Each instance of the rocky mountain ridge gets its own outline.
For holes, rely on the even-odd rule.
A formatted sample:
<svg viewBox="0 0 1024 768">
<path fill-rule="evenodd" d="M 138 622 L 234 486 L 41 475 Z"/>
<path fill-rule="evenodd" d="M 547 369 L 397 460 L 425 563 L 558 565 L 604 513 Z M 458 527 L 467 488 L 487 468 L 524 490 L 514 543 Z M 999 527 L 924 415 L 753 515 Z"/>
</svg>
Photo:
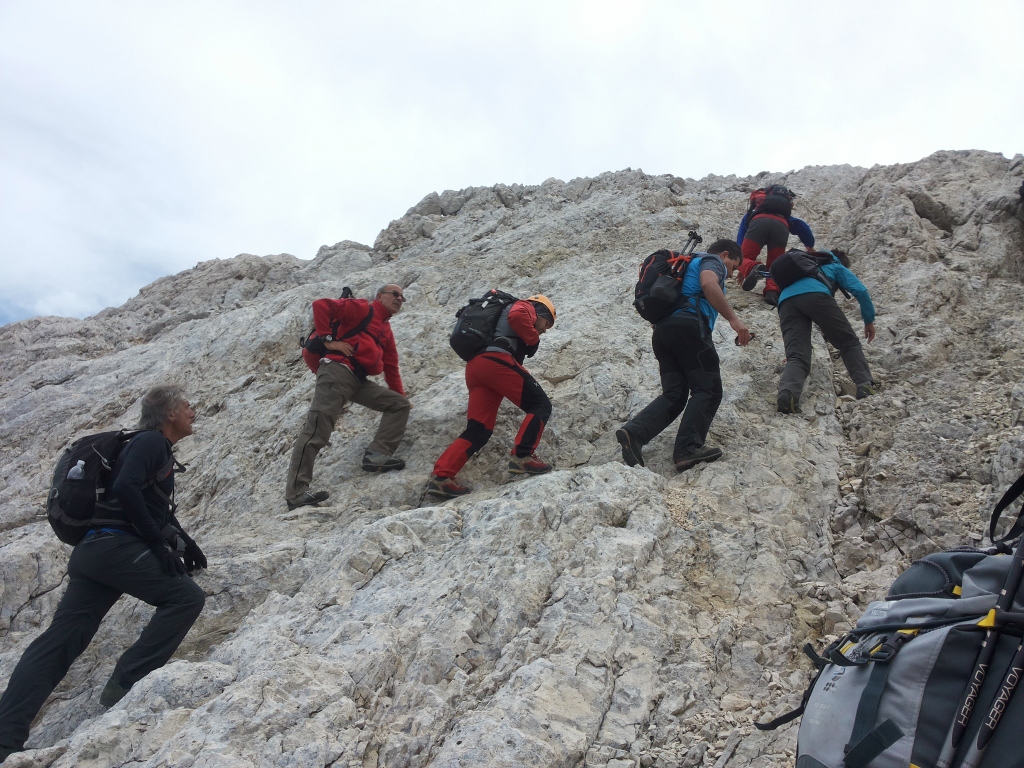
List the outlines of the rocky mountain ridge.
<svg viewBox="0 0 1024 768">
<path fill-rule="evenodd" d="M 198 410 L 196 432 L 177 451 L 191 470 L 179 480 L 180 517 L 209 555 L 211 568 L 196 579 L 208 593 L 207 608 L 171 663 L 139 683 L 122 703 L 104 713 L 97 698 L 113 663 L 149 617 L 149 607 L 124 597 L 42 712 L 26 751 L 9 764 L 38 766 L 211 765 L 458 766 L 791 766 L 796 727 L 756 733 L 750 722 L 778 714 L 799 701 L 809 671 L 798 648 L 843 631 L 911 560 L 933 550 L 979 540 L 994 496 L 1024 468 L 1021 282 L 1024 278 L 1024 217 L 1016 191 L 1024 174 L 1024 159 L 973 151 L 938 153 L 915 163 L 872 168 L 812 167 L 785 174 L 684 179 L 629 170 L 582 179 L 432 193 L 383 230 L 372 247 L 346 241 L 322 249 L 311 262 L 285 255 L 212 261 L 153 283 L 124 305 L 83 320 L 40 317 L 0 328 L 0 457 L 0 680 L 48 621 L 64 587 L 67 552 L 37 515 L 56 455 L 76 435 L 134 423 L 143 391 L 166 378 L 185 384 Z M 846 248 L 877 305 L 879 338 L 866 350 L 882 394 L 855 402 L 845 373 L 818 336 L 801 415 L 776 415 L 773 393 L 784 355 L 776 315 L 756 296 L 731 287 L 728 296 L 758 339 L 741 350 L 723 323 L 716 331 L 726 395 L 709 438 L 726 452 L 720 462 L 676 475 L 669 431 L 649 446 L 647 469 L 621 465 L 612 432 L 659 391 L 648 329 L 629 307 L 636 266 L 647 252 L 681 243 L 690 227 L 711 239 L 733 235 L 751 188 L 781 181 L 800 193 L 794 213 L 810 223 L 821 245 Z M 312 378 L 296 354 L 312 300 L 350 287 L 364 297 L 389 280 L 402 284 L 410 302 L 392 322 L 414 411 L 400 454 L 409 468 L 376 478 L 358 470 L 377 415 L 351 407 L 317 465 L 317 482 L 332 491 L 332 505 L 288 512 L 281 498 L 288 453 L 312 394 Z M 444 505 L 414 506 L 434 459 L 465 424 L 463 365 L 445 344 L 456 308 L 490 287 L 551 296 L 560 315 L 528 366 L 549 392 L 555 411 L 539 452 L 558 466 L 550 476 L 510 481 L 503 470 L 519 412 L 505 404 L 491 443 L 462 472 L 477 492 Z M 843 304 L 858 327 L 855 301 Z"/>
</svg>

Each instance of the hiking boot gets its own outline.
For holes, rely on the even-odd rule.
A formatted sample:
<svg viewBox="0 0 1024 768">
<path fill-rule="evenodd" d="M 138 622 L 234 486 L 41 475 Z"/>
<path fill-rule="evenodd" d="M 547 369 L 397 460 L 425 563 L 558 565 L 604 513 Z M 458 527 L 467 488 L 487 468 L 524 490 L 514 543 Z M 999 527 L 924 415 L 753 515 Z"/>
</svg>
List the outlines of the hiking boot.
<svg viewBox="0 0 1024 768">
<path fill-rule="evenodd" d="M 790 390 L 782 390 L 778 393 L 777 402 L 777 410 L 779 413 L 788 414 L 801 413 L 798 400 Z"/>
<path fill-rule="evenodd" d="M 369 472 L 385 472 L 404 469 L 406 465 L 404 460 L 398 459 L 376 451 L 367 450 L 364 454 L 362 461 L 362 470 Z"/>
<path fill-rule="evenodd" d="M 766 303 L 775 308 L 778 305 L 779 293 L 778 291 L 770 290 L 766 290 L 763 294 L 763 298 Z"/>
<path fill-rule="evenodd" d="M 877 386 L 872 382 L 870 383 L 856 385 L 856 399 L 863 399 L 875 394 L 878 392 Z"/>
<path fill-rule="evenodd" d="M 767 267 L 764 267 L 759 265 L 750 271 L 748 275 L 741 284 L 742 290 L 747 291 L 751 291 L 756 285 L 760 279 L 768 277 L 770 273 Z"/>
<path fill-rule="evenodd" d="M 428 481 L 425 493 L 431 496 L 448 499 L 467 494 L 472 491 L 471 487 L 461 484 L 454 478 L 441 478 L 433 474 Z"/>
<path fill-rule="evenodd" d="M 722 452 L 721 448 L 704 446 L 691 453 L 683 455 L 675 459 L 675 466 L 678 471 L 682 472 L 702 462 L 713 462 L 722 456 Z"/>
<path fill-rule="evenodd" d="M 508 471 L 513 474 L 521 474 L 538 475 L 548 473 L 553 469 L 553 465 L 540 460 L 534 453 L 524 457 L 513 456 L 510 460 L 508 466 Z"/>
<path fill-rule="evenodd" d="M 289 510 L 293 510 L 303 506 L 315 506 L 328 499 L 330 495 L 328 491 L 319 491 L 315 493 L 310 493 L 308 491 L 293 499 L 287 500 L 287 505 Z"/>
<path fill-rule="evenodd" d="M 123 688 L 112 676 L 107 682 L 101 693 L 99 701 L 101 706 L 108 708 L 112 707 L 117 703 L 129 692 L 130 688 Z"/>
<path fill-rule="evenodd" d="M 645 464 L 641 450 L 641 446 L 629 432 L 625 428 L 621 428 L 615 432 L 616 441 L 620 444 L 622 452 L 622 458 L 626 465 L 631 467 L 638 465 L 644 468 Z"/>
</svg>

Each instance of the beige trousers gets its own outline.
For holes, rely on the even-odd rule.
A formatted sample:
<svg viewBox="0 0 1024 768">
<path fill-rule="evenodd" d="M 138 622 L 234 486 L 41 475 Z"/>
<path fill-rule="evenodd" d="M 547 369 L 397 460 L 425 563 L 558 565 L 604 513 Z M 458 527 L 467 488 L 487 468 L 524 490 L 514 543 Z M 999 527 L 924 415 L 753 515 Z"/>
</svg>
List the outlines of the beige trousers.
<svg viewBox="0 0 1024 768">
<path fill-rule="evenodd" d="M 308 490 L 312 479 L 313 467 L 318 453 L 328 443 L 338 417 L 349 401 L 383 413 L 375 437 L 366 449 L 391 456 L 404 437 L 410 409 L 410 402 L 403 396 L 370 380 L 361 381 L 345 364 L 333 362 L 322 362 L 317 372 L 314 396 L 304 424 L 294 443 L 285 491 L 285 499 L 293 500 Z"/>
</svg>

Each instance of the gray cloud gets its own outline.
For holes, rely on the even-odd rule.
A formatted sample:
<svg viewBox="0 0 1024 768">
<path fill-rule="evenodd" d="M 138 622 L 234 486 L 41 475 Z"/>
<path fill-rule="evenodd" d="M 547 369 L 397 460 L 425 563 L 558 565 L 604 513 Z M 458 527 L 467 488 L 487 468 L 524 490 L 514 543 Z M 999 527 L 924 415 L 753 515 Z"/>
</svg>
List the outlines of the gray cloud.
<svg viewBox="0 0 1024 768">
<path fill-rule="evenodd" d="M 0 323 L 42 313 L 82 316 L 123 301 L 156 276 L 241 252 L 314 255 L 319 245 L 346 239 L 372 242 L 377 232 L 429 191 L 500 182 L 536 183 L 630 167 L 694 177 L 848 162 L 862 165 L 913 160 L 939 149 L 981 148 L 1012 154 L 1021 150 L 1024 83 L 1017 55 L 1024 10 L 1012 2 L 867 4 L 634 2 L 399 3 L 307 2 L 300 4 L 232 2 L 0 4 Z"/>
</svg>

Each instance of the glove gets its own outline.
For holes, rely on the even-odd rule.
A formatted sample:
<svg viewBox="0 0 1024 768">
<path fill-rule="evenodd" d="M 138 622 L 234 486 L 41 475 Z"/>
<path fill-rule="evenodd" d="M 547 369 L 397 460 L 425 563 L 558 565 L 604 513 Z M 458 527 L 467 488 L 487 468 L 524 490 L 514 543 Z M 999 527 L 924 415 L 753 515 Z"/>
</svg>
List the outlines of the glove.
<svg viewBox="0 0 1024 768">
<path fill-rule="evenodd" d="M 207 559 L 201 549 L 192 539 L 185 534 L 186 544 L 183 556 L 185 569 L 190 574 L 198 569 L 207 569 Z"/>
<path fill-rule="evenodd" d="M 160 542 L 159 546 L 151 548 L 166 573 L 170 576 L 177 578 L 186 573 L 185 565 L 182 562 L 170 549 L 165 543 Z"/>
</svg>

